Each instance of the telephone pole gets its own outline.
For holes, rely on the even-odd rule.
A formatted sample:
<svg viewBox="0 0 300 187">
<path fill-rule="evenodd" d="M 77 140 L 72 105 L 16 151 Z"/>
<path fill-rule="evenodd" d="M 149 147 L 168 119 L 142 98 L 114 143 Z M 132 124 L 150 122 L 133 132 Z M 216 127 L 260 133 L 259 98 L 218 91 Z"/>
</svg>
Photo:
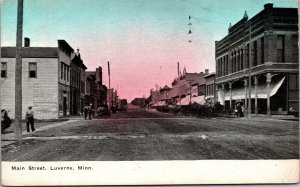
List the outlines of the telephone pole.
<svg viewBox="0 0 300 187">
<path fill-rule="evenodd" d="M 252 29 L 251 31 L 251 23 L 250 21 L 249 30 L 249 77 L 248 75 L 249 83 L 249 93 L 248 108 L 248 118 L 251 118 L 251 71 L 252 55 L 252 51 L 251 42 L 252 38 L 251 33 Z"/>
<path fill-rule="evenodd" d="M 178 82 L 178 91 L 179 99 L 180 109 L 181 107 L 181 87 L 180 72 L 180 65 L 178 61 L 177 64 L 177 68 L 178 80 L 177 84 Z"/>
<path fill-rule="evenodd" d="M 22 141 L 22 44 L 23 14 L 23 0 L 18 0 L 17 17 L 17 24 L 16 45 L 16 57 L 15 86 L 15 138 L 20 144 Z"/>
</svg>

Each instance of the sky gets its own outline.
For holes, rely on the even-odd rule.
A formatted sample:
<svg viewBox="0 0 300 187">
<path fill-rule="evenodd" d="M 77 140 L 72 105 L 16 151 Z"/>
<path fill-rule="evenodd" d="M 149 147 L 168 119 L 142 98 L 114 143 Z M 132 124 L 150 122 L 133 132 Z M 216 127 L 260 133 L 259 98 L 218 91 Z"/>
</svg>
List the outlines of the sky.
<svg viewBox="0 0 300 187">
<path fill-rule="evenodd" d="M 66 40 L 75 50 L 79 47 L 82 59 L 87 67 L 87 71 L 93 71 L 100 65 L 103 70 L 103 83 L 108 86 L 107 62 L 110 61 L 111 73 L 111 87 L 118 88 L 119 97 L 131 100 L 136 97 L 149 96 L 150 88 L 162 87 L 166 85 L 171 86 L 171 82 L 177 77 L 177 62 L 179 62 L 181 70 L 185 67 L 188 73 L 201 72 L 208 68 L 210 72 L 215 72 L 215 41 L 224 38 L 228 33 L 228 28 L 230 23 L 234 24 L 240 20 L 246 10 L 249 18 L 260 12 L 266 3 L 273 3 L 275 7 L 298 7 L 298 0 L 24 0 L 23 33 L 23 37 L 29 37 L 31 47 L 56 47 L 58 38 Z M 16 46 L 16 40 L 17 0 L 1 0 L 1 46 Z M 191 15 L 191 28 L 192 34 L 188 34 L 189 28 L 189 15 Z"/>
</svg>

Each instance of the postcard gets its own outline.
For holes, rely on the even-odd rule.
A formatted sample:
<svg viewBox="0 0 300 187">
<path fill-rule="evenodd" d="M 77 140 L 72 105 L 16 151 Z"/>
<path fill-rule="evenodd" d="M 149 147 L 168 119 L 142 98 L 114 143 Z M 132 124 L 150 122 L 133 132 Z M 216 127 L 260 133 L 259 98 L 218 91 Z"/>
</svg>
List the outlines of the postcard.
<svg viewBox="0 0 300 187">
<path fill-rule="evenodd" d="M 0 6 L 1 24 L 1 67 L 0 90 L 1 124 L 1 184 L 9 186 L 94 185 L 170 185 L 225 184 L 260 184 L 299 183 L 299 53 L 298 0 L 272 0 L 267 2 L 258 0 L 96 0 L 2 0 Z"/>
</svg>

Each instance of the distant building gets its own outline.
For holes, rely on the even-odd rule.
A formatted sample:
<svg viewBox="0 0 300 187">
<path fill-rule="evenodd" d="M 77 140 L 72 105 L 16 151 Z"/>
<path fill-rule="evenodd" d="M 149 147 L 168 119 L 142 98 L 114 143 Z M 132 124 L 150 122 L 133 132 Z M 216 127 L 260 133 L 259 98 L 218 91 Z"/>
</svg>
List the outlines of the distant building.
<svg viewBox="0 0 300 187">
<path fill-rule="evenodd" d="M 149 104 L 152 106 L 160 101 L 160 94 L 159 90 L 155 90 L 151 89 L 150 92 L 150 96 L 149 100 L 150 98 Z"/>
<path fill-rule="evenodd" d="M 294 108 L 298 110 L 299 96 L 298 92 L 299 88 L 298 79 L 299 60 L 298 35 L 298 13 L 297 8 L 274 8 L 272 4 L 266 4 L 263 10 L 249 20 L 246 12 L 241 20 L 235 24 L 229 27 L 227 36 L 220 40 L 215 42 L 216 64 L 216 85 L 218 101 L 227 108 L 234 108 L 236 101 L 244 102 L 246 108 L 250 104 L 252 113 L 283 114 L 288 114 L 290 109 Z M 249 97 L 251 95 L 251 103 L 248 103 Z"/>
<path fill-rule="evenodd" d="M 91 76 L 92 76 L 96 79 L 94 80 L 96 84 L 91 84 L 95 86 L 96 86 L 96 103 L 95 107 L 97 107 L 97 108 L 106 104 L 107 104 L 107 88 L 106 86 L 102 84 L 102 68 L 100 65 L 97 69 L 96 67 L 96 71 L 90 71 L 86 72 L 86 75 Z"/>
<path fill-rule="evenodd" d="M 211 73 L 209 74 L 205 76 L 204 75 L 205 81 L 205 87 L 206 85 L 205 94 L 205 101 L 206 99 L 207 103 L 209 103 L 213 105 L 214 105 L 216 101 L 215 90 L 216 86 L 215 88 L 215 73 Z"/>
<path fill-rule="evenodd" d="M 144 106 L 146 103 L 146 98 L 135 98 L 135 99 L 131 101 L 131 104 L 139 106 Z"/>
<path fill-rule="evenodd" d="M 190 103 L 194 102 L 198 102 L 199 104 L 200 100 L 202 100 L 199 96 L 203 96 L 205 93 L 205 80 L 204 76 L 205 76 L 210 72 L 206 68 L 205 72 L 195 73 L 187 73 L 185 69 L 184 68 L 183 74 L 172 82 L 171 96 L 173 99 L 174 103 L 177 103 L 177 105 L 187 105 Z M 203 103 L 202 101 L 200 102 Z"/>
<path fill-rule="evenodd" d="M 58 47 L 29 47 L 29 38 L 26 38 L 25 45 L 22 49 L 22 116 L 25 117 L 25 112 L 28 106 L 32 106 L 35 112 L 35 118 L 40 119 L 56 119 L 62 116 L 66 116 L 70 114 L 70 73 L 71 57 L 74 50 L 65 40 L 58 40 Z M 1 47 L 1 87 L 0 91 L 1 95 L 1 108 L 10 110 L 10 114 L 13 118 L 15 114 L 15 77 L 16 47 Z"/>
<path fill-rule="evenodd" d="M 82 76 L 85 76 L 85 71 L 87 68 L 84 64 L 81 58 L 79 51 L 79 49 L 77 49 L 77 53 L 74 56 L 71 62 L 70 73 L 70 114 L 73 115 L 78 115 L 83 113 L 84 101 L 84 97 L 82 97 L 82 88 L 86 87 L 85 86 L 85 82 L 82 81 Z"/>
<path fill-rule="evenodd" d="M 109 109 L 113 108 L 111 107 L 113 106 L 117 107 L 119 104 L 119 97 L 117 93 L 117 90 L 115 90 L 112 88 L 110 89 L 108 89 L 107 92 L 107 104 Z"/>
<path fill-rule="evenodd" d="M 93 110 L 95 110 L 96 112 L 97 106 L 97 88 L 96 77 L 94 73 L 95 72 L 86 72 L 85 90 L 85 106 L 91 106 Z"/>
</svg>

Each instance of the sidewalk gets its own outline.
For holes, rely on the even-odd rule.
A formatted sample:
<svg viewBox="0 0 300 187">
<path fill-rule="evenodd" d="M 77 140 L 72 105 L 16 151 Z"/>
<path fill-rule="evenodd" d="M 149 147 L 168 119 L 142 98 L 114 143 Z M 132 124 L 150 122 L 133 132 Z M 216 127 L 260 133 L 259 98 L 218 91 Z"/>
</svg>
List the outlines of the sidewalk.
<svg viewBox="0 0 300 187">
<path fill-rule="evenodd" d="M 22 123 L 22 135 L 23 137 L 29 134 L 36 133 L 34 132 L 42 131 L 59 126 L 77 121 L 78 120 L 64 118 L 65 120 L 52 121 L 48 122 L 39 122 L 35 123 L 35 131 L 33 132 L 27 132 L 26 129 L 26 124 L 24 123 Z M 16 143 L 14 131 L 14 124 L 12 124 L 12 126 L 7 129 L 6 130 L 4 134 L 1 134 L 1 147 L 15 143 Z"/>
<path fill-rule="evenodd" d="M 259 114 L 255 116 L 255 114 L 251 114 L 250 119 L 247 114 L 243 117 L 239 117 L 241 118 L 236 117 L 236 115 L 224 116 L 220 116 L 216 117 L 216 116 L 210 118 L 219 119 L 235 120 L 239 120 L 246 121 L 248 120 L 260 122 L 261 121 L 270 121 L 274 120 L 278 121 L 281 120 L 293 122 L 299 122 L 299 118 L 294 116 L 295 115 L 273 115 L 269 116 L 265 114 Z M 154 112 L 161 113 L 163 112 L 158 111 L 155 109 L 148 109 L 145 111 L 150 112 Z M 172 114 L 175 116 L 182 116 L 184 117 L 186 115 Z M 188 116 L 191 117 L 196 117 L 194 116 Z M 171 114 L 170 112 L 169 114 Z M 197 116 L 196 118 L 198 118 Z"/>
</svg>

